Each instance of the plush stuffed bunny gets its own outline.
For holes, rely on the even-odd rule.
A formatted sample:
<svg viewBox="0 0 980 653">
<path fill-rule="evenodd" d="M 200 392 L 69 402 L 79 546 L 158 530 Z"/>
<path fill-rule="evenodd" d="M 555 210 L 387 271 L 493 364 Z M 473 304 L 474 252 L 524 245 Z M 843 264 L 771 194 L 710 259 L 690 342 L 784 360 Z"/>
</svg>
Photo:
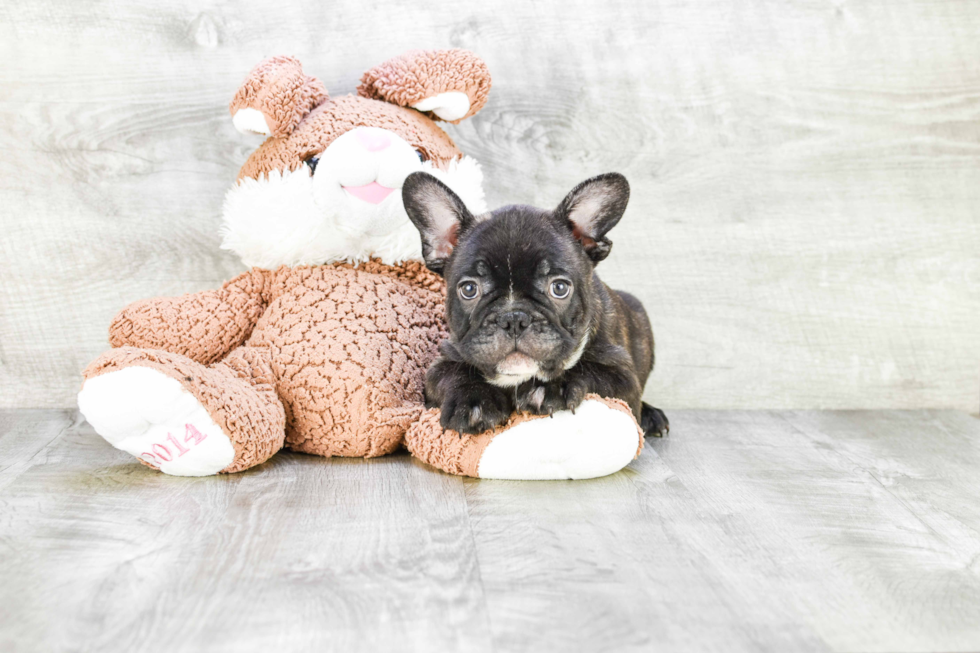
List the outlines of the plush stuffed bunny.
<svg viewBox="0 0 980 653">
<path fill-rule="evenodd" d="M 461 152 L 435 121 L 457 122 L 476 114 L 486 102 L 491 80 L 485 64 L 469 51 L 444 50 L 408 52 L 365 73 L 357 94 L 331 99 L 321 81 L 305 75 L 297 59 L 276 56 L 254 68 L 230 104 L 235 127 L 268 137 L 246 162 L 224 202 L 223 248 L 236 252 L 251 269 L 213 291 L 136 302 L 123 310 L 110 325 L 111 350 L 89 365 L 78 401 L 81 412 L 103 438 L 153 468 L 172 475 L 206 475 L 240 471 L 262 463 L 283 447 L 323 456 L 379 457 L 405 445 L 420 459 L 450 473 L 497 478 L 589 478 L 618 471 L 637 455 L 644 439 L 624 403 L 592 396 L 577 411 L 546 418 L 517 415 L 505 426 L 478 436 L 462 436 L 439 427 L 438 411 L 423 408 L 423 376 L 446 332 L 443 322 L 444 283 L 422 265 L 420 237 L 403 209 L 400 187 L 409 173 L 426 169 L 450 186 L 475 214 L 485 211 L 480 167 Z"/>
</svg>

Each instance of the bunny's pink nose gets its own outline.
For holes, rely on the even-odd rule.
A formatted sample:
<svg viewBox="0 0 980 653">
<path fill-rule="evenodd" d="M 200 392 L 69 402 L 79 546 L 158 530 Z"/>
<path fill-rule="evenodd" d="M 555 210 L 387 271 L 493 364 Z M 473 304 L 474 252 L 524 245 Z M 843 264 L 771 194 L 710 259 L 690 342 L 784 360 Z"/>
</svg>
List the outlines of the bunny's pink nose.
<svg viewBox="0 0 980 653">
<path fill-rule="evenodd" d="M 374 152 L 383 150 L 389 146 L 391 142 L 390 136 L 380 129 L 368 129 L 362 128 L 357 130 L 356 136 L 360 144 L 369 151 Z"/>
</svg>

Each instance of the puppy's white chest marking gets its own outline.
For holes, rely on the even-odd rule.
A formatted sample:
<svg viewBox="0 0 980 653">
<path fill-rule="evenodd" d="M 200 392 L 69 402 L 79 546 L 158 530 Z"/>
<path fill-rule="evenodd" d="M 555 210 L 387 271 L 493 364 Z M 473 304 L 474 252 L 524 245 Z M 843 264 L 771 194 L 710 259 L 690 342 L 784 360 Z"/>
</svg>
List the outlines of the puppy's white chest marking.
<svg viewBox="0 0 980 653">
<path fill-rule="evenodd" d="M 579 345 L 565 364 L 563 369 L 568 370 L 575 366 L 581 358 L 589 342 L 589 338 L 587 334 L 582 340 Z"/>
</svg>

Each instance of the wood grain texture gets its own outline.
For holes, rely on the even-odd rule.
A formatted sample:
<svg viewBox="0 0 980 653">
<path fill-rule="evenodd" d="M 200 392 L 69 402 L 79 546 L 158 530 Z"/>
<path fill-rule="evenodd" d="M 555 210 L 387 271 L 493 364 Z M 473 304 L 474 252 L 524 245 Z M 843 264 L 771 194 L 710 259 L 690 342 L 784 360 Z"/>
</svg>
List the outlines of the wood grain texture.
<svg viewBox="0 0 980 653">
<path fill-rule="evenodd" d="M 448 130 L 464 150 L 484 162 L 490 205 L 514 201 L 554 205 L 573 184 L 595 173 L 619 169 L 630 178 L 634 192 L 625 219 L 612 235 L 617 247 L 600 269 L 608 283 L 637 293 L 651 311 L 658 340 L 658 366 L 647 388 L 647 398 L 665 407 L 849 408 L 950 407 L 976 412 L 980 398 L 980 71 L 980 13 L 971 1 L 849 2 L 845 0 L 569 1 L 330 3 L 108 1 L 5 3 L 0 11 L 0 309 L 0 406 L 73 406 L 81 368 L 106 346 L 106 327 L 117 310 L 134 299 L 213 287 L 242 269 L 237 259 L 217 249 L 221 197 L 256 142 L 234 132 L 225 106 L 249 67 L 267 55 L 292 52 L 337 95 L 353 91 L 362 70 L 412 47 L 468 47 L 484 56 L 495 79 L 490 101 L 480 115 Z"/>
<path fill-rule="evenodd" d="M 980 463 L 977 420 L 959 413 L 773 413 L 680 411 L 672 416 L 672 437 L 656 442 L 626 472 L 584 484 L 527 485 L 468 482 L 467 493 L 495 644 L 508 651 L 611 650 L 774 650 L 896 651 L 973 650 L 980 639 L 980 534 L 976 530 Z"/>
<path fill-rule="evenodd" d="M 956 411 L 675 411 L 670 438 L 650 442 L 636 462 L 617 475 L 589 481 L 543 482 L 481 481 L 443 475 L 402 454 L 369 461 L 320 458 L 284 453 L 258 468 L 232 476 L 185 479 L 160 475 L 108 446 L 72 411 L 0 411 L 0 651 L 160 651 L 322 650 L 337 651 L 977 651 L 980 645 L 980 420 Z"/>
<path fill-rule="evenodd" d="M 458 479 L 426 470 L 401 456 L 364 461 L 284 454 L 244 474 L 186 480 L 143 471 L 130 457 L 108 447 L 86 424 L 65 431 L 61 412 L 46 416 L 4 417 L 2 442 L 61 429 L 63 436 L 29 460 L 30 469 L 10 479 L 11 467 L 0 471 L 0 651 L 162 651 L 323 650 L 488 651 L 489 634 L 463 491 Z"/>
</svg>

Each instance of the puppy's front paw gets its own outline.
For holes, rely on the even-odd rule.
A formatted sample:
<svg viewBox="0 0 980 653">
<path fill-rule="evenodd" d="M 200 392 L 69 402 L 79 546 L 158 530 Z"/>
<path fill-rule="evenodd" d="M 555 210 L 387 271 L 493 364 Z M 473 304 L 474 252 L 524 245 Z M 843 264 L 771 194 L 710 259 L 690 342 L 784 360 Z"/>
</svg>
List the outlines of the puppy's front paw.
<svg viewBox="0 0 980 653">
<path fill-rule="evenodd" d="M 516 398 L 516 408 L 521 411 L 539 415 L 548 415 L 564 409 L 565 404 L 562 394 L 562 388 L 560 383 L 531 382 L 528 387 L 519 389 Z"/>
<path fill-rule="evenodd" d="M 503 424 L 510 418 L 512 406 L 508 395 L 500 389 L 486 384 L 468 384 L 453 390 L 445 399 L 442 405 L 440 422 L 443 428 L 469 434 L 478 434 Z"/>
<path fill-rule="evenodd" d="M 645 437 L 664 437 L 669 433 L 670 427 L 669 422 L 663 411 L 644 402 L 642 405 L 640 425 L 644 433 Z"/>
<path fill-rule="evenodd" d="M 556 381 L 544 383 L 531 383 L 528 387 L 518 392 L 517 399 L 517 409 L 539 415 L 549 415 L 562 410 L 569 410 L 574 411 L 582 402 L 589 390 L 585 383 L 576 378 L 572 377 Z"/>
</svg>

